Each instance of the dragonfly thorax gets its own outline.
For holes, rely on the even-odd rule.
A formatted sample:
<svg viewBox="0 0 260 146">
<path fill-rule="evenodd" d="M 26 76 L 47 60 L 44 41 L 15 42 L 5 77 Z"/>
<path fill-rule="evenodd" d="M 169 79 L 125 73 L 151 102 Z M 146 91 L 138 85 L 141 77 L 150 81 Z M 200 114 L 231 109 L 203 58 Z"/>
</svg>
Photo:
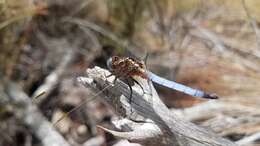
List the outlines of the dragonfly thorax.
<svg viewBox="0 0 260 146">
<path fill-rule="evenodd" d="M 139 76 L 145 79 L 147 79 L 147 76 L 144 69 L 144 64 L 141 62 L 133 58 L 129 57 L 125 57 L 113 56 L 107 60 L 107 65 L 109 69 L 112 73 L 113 74 L 121 78 L 130 78 L 134 76 Z"/>
</svg>

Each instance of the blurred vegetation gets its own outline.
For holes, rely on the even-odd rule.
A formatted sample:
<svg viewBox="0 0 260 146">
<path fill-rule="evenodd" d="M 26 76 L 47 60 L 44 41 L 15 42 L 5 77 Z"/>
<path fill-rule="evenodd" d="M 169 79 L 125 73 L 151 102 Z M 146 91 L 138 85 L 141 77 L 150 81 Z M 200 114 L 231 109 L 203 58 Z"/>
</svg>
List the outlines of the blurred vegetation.
<svg viewBox="0 0 260 146">
<path fill-rule="evenodd" d="M 71 80 L 76 76 L 84 74 L 86 68 L 96 65 L 105 67 L 106 59 L 112 55 L 118 54 L 127 56 L 132 55 L 140 58 L 149 52 L 151 57 L 148 62 L 148 67 L 163 76 L 192 86 L 219 93 L 229 97 L 235 97 L 251 102 L 243 97 L 259 96 L 259 73 L 252 68 L 260 64 L 257 58 L 257 44 L 254 29 L 249 25 L 253 18 L 259 27 L 260 17 L 260 0 L 254 0 L 126 0 L 77 0 L 73 1 L 57 0 L 34 1 L 30 0 L 0 0 L 0 76 L 15 81 L 23 86 L 26 93 L 30 96 L 46 81 L 46 77 L 57 70 L 68 52 L 74 53 L 73 59 L 65 68 L 58 79 L 57 83 L 45 101 L 39 106 L 45 116 L 51 121 L 56 113 L 68 111 L 76 106 L 75 102 L 79 101 L 89 91 L 82 90 Z M 208 42 L 203 38 L 195 36 L 193 23 L 209 30 L 221 36 L 221 40 L 229 43 L 230 49 L 236 50 L 230 54 L 214 51 L 214 44 Z M 191 106 L 202 101 L 189 98 L 159 87 L 168 106 L 181 107 Z M 99 103 L 93 113 L 99 113 L 92 119 L 106 123 L 106 118 L 112 116 L 103 105 Z M 4 119 L 2 115 L 16 111 L 8 106 L 0 107 L 0 120 Z M 71 137 L 69 129 L 73 129 L 81 122 L 77 119 L 73 126 L 61 130 L 66 137 Z M 83 21 L 91 22 L 88 26 L 76 23 L 66 22 L 67 19 L 79 19 Z M 90 127 L 87 127 L 89 131 L 88 138 L 98 133 Z M 235 51 L 244 51 L 246 55 L 237 55 Z M 100 27 L 106 34 L 95 30 L 96 26 Z M 245 7 L 249 11 L 250 17 L 245 13 Z M 11 137 L 15 137 L 15 132 L 10 132 Z M 247 59 L 248 54 L 255 57 Z M 111 40 L 111 35 L 116 38 Z M 87 139 L 81 137 L 81 141 Z M 14 144 L 7 140 L 10 145 Z M 0 130 L 5 128 L 0 126 Z M 112 141 L 112 137 L 107 138 Z M 12 121 L 10 125 L 16 122 Z"/>
<path fill-rule="evenodd" d="M 6 1 L 2 0 L 4 1 L 1 1 L 1 7 L 0 13 L 1 11 L 0 20 L 0 46 L 1 50 L 0 61 L 1 66 L 0 67 L 1 74 L 6 75 L 9 79 L 13 74 L 13 72 L 17 64 L 19 64 L 19 57 L 20 59 L 22 44 L 23 46 L 26 42 L 26 38 L 25 34 L 26 32 L 26 28 L 30 22 L 29 22 L 33 16 L 40 15 L 46 15 L 47 11 L 43 10 L 47 7 L 45 5 L 41 4 L 37 6 L 33 5 L 30 1 L 24 0 L 18 1 L 14 0 L 10 0 Z"/>
<path fill-rule="evenodd" d="M 188 16 L 188 18 L 196 17 L 202 25 L 211 29 L 219 33 L 223 33 L 227 29 L 226 34 L 237 37 L 243 37 L 243 33 L 251 32 L 254 30 L 249 27 L 243 27 L 244 22 L 249 23 L 250 19 L 247 15 L 242 4 L 243 0 L 184 0 L 180 1 L 176 0 L 162 0 L 158 1 L 154 0 L 130 0 L 110 0 L 84 1 L 78 0 L 73 3 L 66 4 L 61 1 L 43 2 L 39 1 L 34 3 L 29 0 L 0 0 L 0 46 L 1 50 L 0 59 L 0 71 L 5 77 L 21 81 L 22 82 L 30 80 L 33 69 L 26 70 L 22 64 L 26 57 L 30 58 L 32 54 L 26 52 L 26 47 L 31 46 L 35 47 L 32 52 L 42 47 L 41 41 L 36 39 L 35 34 L 40 32 L 51 37 L 59 38 L 60 37 L 68 37 L 71 44 L 80 42 L 82 48 L 91 46 L 89 42 L 83 40 L 78 37 L 83 35 L 78 32 L 85 33 L 81 28 L 76 28 L 77 26 L 64 23 L 62 19 L 68 16 L 75 18 L 85 19 L 93 22 L 107 30 L 120 39 L 132 44 L 139 49 L 133 50 L 121 46 L 107 36 L 99 35 L 97 39 L 105 51 L 110 52 L 107 56 L 114 54 L 126 55 L 129 51 L 139 57 L 144 55 L 145 52 L 155 53 L 166 52 L 173 50 L 180 49 L 181 44 L 187 33 L 188 24 L 182 21 L 183 17 Z M 259 20 L 260 12 L 260 2 L 253 0 L 245 0 L 245 5 L 253 19 Z M 35 83 L 43 82 L 37 76 L 25 86 L 31 87 Z M 54 68 L 56 63 L 49 61 L 48 68 Z M 252 45 L 252 39 L 248 38 L 247 43 Z M 240 32 L 236 27 L 243 28 Z M 27 68 L 40 68 L 31 66 Z M 40 72 L 44 70 L 51 70 L 43 68 Z M 45 49 L 40 49 L 43 53 Z M 49 74 L 46 71 L 44 75 Z M 37 60 L 35 57 L 33 62 Z M 94 50 L 92 45 L 92 51 Z"/>
<path fill-rule="evenodd" d="M 30 74 L 35 75 L 34 69 L 25 69 L 23 63 L 26 57 L 30 58 L 32 54 L 26 52 L 26 47 L 31 46 L 39 46 L 34 48 L 32 52 L 42 47 L 41 41 L 35 38 L 35 34 L 44 32 L 50 37 L 68 37 L 71 44 L 80 41 L 81 47 L 89 47 L 91 43 L 88 43 L 77 37 L 83 35 L 78 33 L 83 30 L 75 26 L 64 23 L 62 19 L 68 16 L 75 18 L 85 19 L 93 22 L 102 27 L 120 39 L 132 44 L 138 49 L 132 50 L 123 46 L 123 47 L 107 36 L 99 35 L 97 39 L 105 51 L 110 52 L 107 56 L 114 54 L 128 55 L 129 51 L 139 57 L 144 55 L 145 52 L 155 53 L 162 52 L 167 52 L 173 50 L 180 49 L 181 44 L 187 33 L 188 24 L 182 21 L 183 17 L 187 16 L 191 17 L 197 17 L 202 25 L 211 29 L 218 33 L 222 33 L 227 29 L 226 34 L 233 34 L 235 30 L 235 37 L 243 37 L 243 31 L 248 32 L 253 30 L 249 27 L 242 27 L 243 21 L 249 23 L 250 19 L 247 15 L 242 4 L 243 0 L 184 0 L 180 1 L 176 0 L 162 0 L 158 1 L 154 0 L 130 0 L 108 0 L 86 1 L 77 0 L 72 4 L 71 2 L 66 4 L 61 1 L 43 2 L 39 1 L 34 3 L 29 0 L 21 0 L 18 2 L 15 0 L 0 0 L 0 46 L 1 50 L 0 59 L 0 66 L 1 74 L 8 78 L 28 82 L 27 86 L 31 87 L 35 83 L 41 82 L 36 75 L 30 82 Z M 259 20 L 260 12 L 260 2 L 253 0 L 245 0 L 245 7 L 249 10 L 250 16 L 256 20 Z M 49 61 L 49 68 L 53 68 L 57 63 Z M 243 28 L 240 32 L 235 29 L 235 27 Z M 39 72 L 46 70 L 51 70 L 42 68 Z M 38 68 L 40 67 L 32 67 L 26 66 L 29 68 Z M 252 40 L 248 39 L 249 45 Z M 38 60 L 35 57 L 33 61 Z M 44 75 L 49 74 L 46 71 Z M 43 49 L 40 49 L 43 53 Z"/>
<path fill-rule="evenodd" d="M 111 31 L 115 33 L 118 37 L 122 37 L 130 41 L 143 40 L 147 43 L 147 48 L 151 49 L 160 47 L 162 45 L 166 45 L 167 42 L 156 41 L 156 37 L 149 33 L 144 32 L 146 25 L 145 23 L 154 16 L 154 9 L 151 8 L 154 2 L 156 4 L 158 12 L 166 18 L 164 19 L 169 19 L 174 16 L 192 11 L 207 11 L 207 8 L 218 7 L 224 7 L 227 18 L 224 14 L 222 19 L 232 20 L 233 19 L 248 19 L 243 10 L 240 0 L 211 0 L 207 1 L 199 0 L 185 0 L 181 1 L 175 0 L 163 0 L 159 1 L 135 0 L 130 1 L 126 0 L 110 0 L 102 1 L 100 0 L 91 5 L 102 9 L 97 9 L 99 12 L 89 6 L 80 11 L 81 16 L 94 18 L 99 21 L 100 19 L 105 25 L 107 24 Z M 45 9 L 48 5 L 43 3 L 35 4 L 28 0 L 18 0 L 20 1 L 12 0 L 0 0 L 0 10 L 1 14 L 0 19 L 1 41 L 0 39 L 1 51 L 1 71 L 8 76 L 11 76 L 13 67 L 16 63 L 20 53 L 21 45 L 25 43 L 26 39 L 24 33 L 33 17 L 37 15 L 45 15 L 48 13 Z M 259 6 L 260 2 L 253 0 L 246 0 L 246 5 L 248 8 L 252 17 L 259 21 L 260 11 Z M 218 21 L 206 22 L 212 26 Z M 104 44 L 108 43 L 110 45 L 115 43 L 111 42 L 109 43 L 105 39 Z M 120 46 L 115 46 L 120 51 Z M 107 7 L 108 11 L 104 11 L 105 7 Z"/>
</svg>

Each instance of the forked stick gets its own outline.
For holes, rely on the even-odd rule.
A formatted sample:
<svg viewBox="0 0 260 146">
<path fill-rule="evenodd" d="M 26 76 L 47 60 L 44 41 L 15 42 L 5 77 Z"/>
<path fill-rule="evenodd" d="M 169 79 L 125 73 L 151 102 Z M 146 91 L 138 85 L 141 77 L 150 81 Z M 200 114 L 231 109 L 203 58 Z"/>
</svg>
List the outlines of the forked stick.
<svg viewBox="0 0 260 146">
<path fill-rule="evenodd" d="M 124 119 L 133 119 L 135 120 L 141 117 L 148 120 L 143 120 L 143 123 L 129 122 L 125 122 L 124 125 L 128 129 L 121 129 L 126 132 L 119 132 L 102 128 L 104 130 L 116 136 L 130 140 L 130 141 L 140 143 L 144 145 L 185 145 L 183 146 L 192 145 L 229 146 L 236 145 L 230 141 L 220 137 L 213 133 L 194 124 L 177 117 L 174 113 L 170 111 L 160 99 L 156 91 L 151 83 L 144 80 L 137 78 L 138 82 L 143 86 L 144 90 L 148 91 L 151 90 L 150 94 L 142 94 L 141 88 L 133 88 L 131 108 L 129 102 L 129 90 L 127 85 L 119 80 L 110 88 L 104 91 L 100 96 L 108 104 L 118 113 L 126 118 Z M 78 81 L 84 85 L 90 87 L 96 92 L 97 92 L 108 86 L 112 84 L 113 79 L 105 78 L 106 75 L 110 74 L 108 71 L 98 67 L 91 69 L 87 69 L 87 77 L 79 77 Z M 132 107 L 133 111 L 134 112 L 130 112 Z M 152 97 L 152 105 L 150 102 Z M 150 122 L 144 122 L 149 120 Z M 118 127 L 120 125 L 114 125 Z"/>
<path fill-rule="evenodd" d="M 0 94 L 3 95 L 7 95 L 7 96 L 10 100 L 14 106 L 18 106 L 14 108 L 16 108 L 15 115 L 16 119 L 21 120 L 29 129 L 41 142 L 42 146 L 70 146 L 70 144 L 53 128 L 51 123 L 47 120 L 37 108 L 35 104 L 33 104 L 31 100 L 25 93 L 17 84 L 10 82 L 9 82 L 4 85 L 4 90 L 1 90 L 1 84 L 0 87 Z"/>
</svg>

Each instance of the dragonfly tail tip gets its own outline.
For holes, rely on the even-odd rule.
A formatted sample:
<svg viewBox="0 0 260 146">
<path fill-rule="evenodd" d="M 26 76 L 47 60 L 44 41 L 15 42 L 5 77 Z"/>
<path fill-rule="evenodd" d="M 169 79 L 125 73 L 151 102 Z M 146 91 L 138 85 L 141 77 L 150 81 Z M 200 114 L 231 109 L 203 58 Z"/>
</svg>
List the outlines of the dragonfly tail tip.
<svg viewBox="0 0 260 146">
<path fill-rule="evenodd" d="M 216 94 L 212 93 L 214 94 L 206 94 L 202 97 L 204 98 L 211 99 L 218 99 L 219 98 Z"/>
</svg>

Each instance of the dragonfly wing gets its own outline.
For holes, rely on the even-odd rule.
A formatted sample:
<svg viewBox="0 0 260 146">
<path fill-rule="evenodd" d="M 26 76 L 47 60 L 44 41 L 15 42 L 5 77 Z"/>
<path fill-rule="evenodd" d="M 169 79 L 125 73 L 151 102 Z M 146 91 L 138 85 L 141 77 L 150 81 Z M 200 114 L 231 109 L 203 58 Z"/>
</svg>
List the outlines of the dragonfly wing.
<svg viewBox="0 0 260 146">
<path fill-rule="evenodd" d="M 191 88 L 187 86 L 177 83 L 173 81 L 168 80 L 157 75 L 149 71 L 147 71 L 147 72 L 149 79 L 156 83 L 169 88 L 172 89 L 176 90 L 180 92 L 182 92 L 189 95 L 197 97 L 213 99 L 217 99 L 218 97 L 214 94 L 209 94 L 199 90 Z"/>
</svg>

